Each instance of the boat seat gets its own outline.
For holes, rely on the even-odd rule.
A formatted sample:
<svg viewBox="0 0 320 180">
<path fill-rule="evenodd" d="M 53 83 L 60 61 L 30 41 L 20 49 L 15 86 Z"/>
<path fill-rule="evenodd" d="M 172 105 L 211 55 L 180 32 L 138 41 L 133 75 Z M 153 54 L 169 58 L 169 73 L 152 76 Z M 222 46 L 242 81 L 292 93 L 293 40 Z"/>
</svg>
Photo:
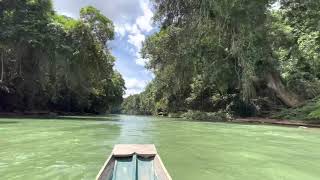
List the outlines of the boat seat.
<svg viewBox="0 0 320 180">
<path fill-rule="evenodd" d="M 115 145 L 114 149 L 97 176 L 96 180 L 172 180 L 170 176 L 164 166 L 153 144 L 149 145 L 129 144 L 121 144 L 119 145 Z"/>
<path fill-rule="evenodd" d="M 112 180 L 157 180 L 155 170 L 153 165 L 153 161 L 154 157 L 148 157 L 148 158 L 140 156 L 139 156 L 135 154 L 133 156 L 127 157 L 117 157 L 115 161 L 114 169 L 113 173 Z"/>
</svg>

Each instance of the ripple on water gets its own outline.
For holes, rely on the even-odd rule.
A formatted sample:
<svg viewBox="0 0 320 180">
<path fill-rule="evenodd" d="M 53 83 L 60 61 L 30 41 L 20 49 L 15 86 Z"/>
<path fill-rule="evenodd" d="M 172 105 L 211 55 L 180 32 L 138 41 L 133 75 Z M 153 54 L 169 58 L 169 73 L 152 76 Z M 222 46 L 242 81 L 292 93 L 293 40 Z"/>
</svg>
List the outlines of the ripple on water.
<svg viewBox="0 0 320 180">
<path fill-rule="evenodd" d="M 63 180 L 68 179 L 73 180 L 90 180 L 94 178 L 115 144 L 120 143 L 154 143 L 173 179 L 178 180 L 251 180 L 261 179 L 268 180 L 299 180 L 303 179 L 318 180 L 320 176 L 320 159 L 318 151 L 320 147 L 320 134 L 318 129 L 303 129 L 274 126 L 247 125 L 203 122 L 175 121 L 171 119 L 135 116 L 109 116 L 107 117 L 79 117 L 54 120 L 26 120 L 12 119 L 18 123 L 12 124 L 1 123 L 0 136 L 0 171 L 1 179 L 32 180 L 44 180 L 51 179 Z"/>
</svg>

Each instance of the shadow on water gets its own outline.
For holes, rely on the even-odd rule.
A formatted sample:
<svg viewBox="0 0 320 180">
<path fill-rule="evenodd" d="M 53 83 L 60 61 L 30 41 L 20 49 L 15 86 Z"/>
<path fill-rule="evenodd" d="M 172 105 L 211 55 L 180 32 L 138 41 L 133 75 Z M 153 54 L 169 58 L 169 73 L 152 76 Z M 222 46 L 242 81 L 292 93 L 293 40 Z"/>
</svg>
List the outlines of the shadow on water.
<svg viewBox="0 0 320 180">
<path fill-rule="evenodd" d="M 203 123 L 222 124 L 226 124 L 244 126 L 265 126 L 278 127 L 297 128 L 303 128 L 316 129 L 320 129 L 315 122 L 315 124 L 313 124 L 311 123 L 303 125 L 291 124 L 282 124 L 263 122 L 250 122 L 224 121 L 217 121 L 203 120 L 205 121 L 197 120 L 190 120 L 182 118 L 169 118 L 173 121 L 178 122 L 198 123 Z"/>
<path fill-rule="evenodd" d="M 66 116 L 49 116 L 27 115 L 26 116 L 22 115 L 20 116 L 0 116 L 0 120 L 2 118 L 9 120 L 17 120 L 15 119 L 24 120 L 60 120 L 81 121 L 119 121 L 120 119 L 118 115 L 84 115 Z M 0 123 L 6 124 L 13 123 L 18 123 L 18 121 L 0 121 Z"/>
<path fill-rule="evenodd" d="M 3 124 L 15 124 L 20 122 L 17 121 L 0 121 L 0 125 Z"/>
<path fill-rule="evenodd" d="M 58 120 L 66 120 L 83 121 L 117 121 L 120 119 L 115 115 L 106 115 L 102 116 L 61 116 L 53 118 L 51 119 Z"/>
<path fill-rule="evenodd" d="M 163 117 L 159 117 L 159 119 L 163 118 L 167 118 L 173 121 L 177 122 L 181 122 L 196 123 L 229 123 L 229 121 L 218 121 L 202 120 L 193 120 L 182 118 L 175 118 Z"/>
</svg>

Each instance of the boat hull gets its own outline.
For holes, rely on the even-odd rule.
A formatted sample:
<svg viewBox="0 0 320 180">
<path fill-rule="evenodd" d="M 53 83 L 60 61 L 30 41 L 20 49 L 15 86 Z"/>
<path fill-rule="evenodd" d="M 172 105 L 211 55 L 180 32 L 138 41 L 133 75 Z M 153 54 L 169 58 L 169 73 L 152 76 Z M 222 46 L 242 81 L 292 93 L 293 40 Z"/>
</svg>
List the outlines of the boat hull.
<svg viewBox="0 0 320 180">
<path fill-rule="evenodd" d="M 96 180 L 172 180 L 166 169 L 163 164 L 159 155 L 158 154 L 154 145 L 116 145 L 113 150 L 110 156 L 102 168 L 97 176 Z"/>
</svg>

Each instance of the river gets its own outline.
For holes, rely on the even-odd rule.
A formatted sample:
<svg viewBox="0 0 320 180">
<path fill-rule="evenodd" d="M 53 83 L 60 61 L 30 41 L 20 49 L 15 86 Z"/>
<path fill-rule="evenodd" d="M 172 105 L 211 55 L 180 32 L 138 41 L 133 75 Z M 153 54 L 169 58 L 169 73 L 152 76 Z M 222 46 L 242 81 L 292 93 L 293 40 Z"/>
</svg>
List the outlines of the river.
<svg viewBox="0 0 320 180">
<path fill-rule="evenodd" d="M 150 143 L 155 144 L 166 167 L 174 180 L 255 180 L 259 179 L 268 180 L 316 180 L 320 179 L 320 129 L 256 125 L 235 124 L 185 121 L 176 119 L 136 116 L 114 115 L 115 116 L 73 117 L 65 117 L 57 119 L 28 119 L 0 118 L 0 179 L 15 180 L 93 180 L 115 144 L 122 143 Z"/>
</svg>

